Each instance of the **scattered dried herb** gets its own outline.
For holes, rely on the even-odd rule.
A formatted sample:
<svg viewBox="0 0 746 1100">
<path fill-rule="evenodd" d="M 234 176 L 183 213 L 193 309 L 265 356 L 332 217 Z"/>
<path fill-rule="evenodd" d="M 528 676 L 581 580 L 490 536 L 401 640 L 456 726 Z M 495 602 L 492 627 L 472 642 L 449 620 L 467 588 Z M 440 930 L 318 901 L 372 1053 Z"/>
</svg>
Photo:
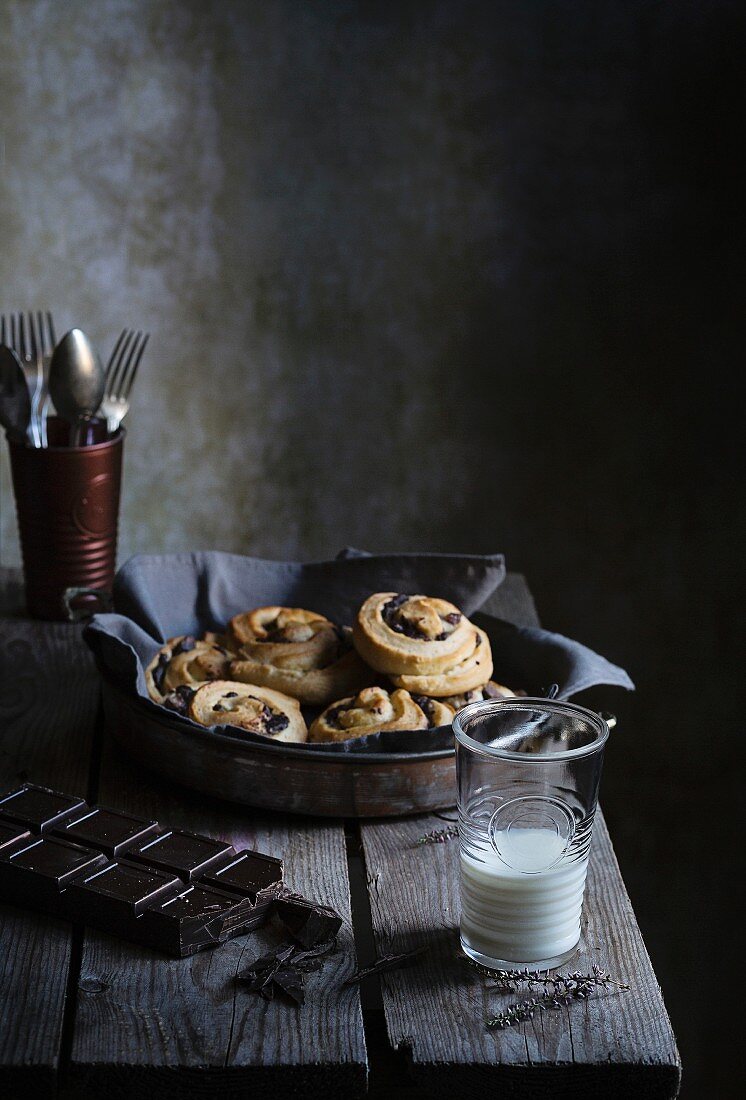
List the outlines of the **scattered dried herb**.
<svg viewBox="0 0 746 1100">
<path fill-rule="evenodd" d="M 299 1006 L 305 1002 L 305 977 L 308 973 L 322 969 L 328 955 L 333 953 L 336 947 L 336 940 L 332 939 L 324 943 L 318 944 L 310 948 L 300 948 L 295 944 L 283 944 L 255 960 L 248 969 L 237 975 L 237 981 L 248 986 L 249 991 L 258 993 L 264 999 L 271 1002 L 278 993 Z"/>
<path fill-rule="evenodd" d="M 516 992 L 523 986 L 529 989 L 538 988 L 542 990 L 541 994 L 511 1005 L 503 1011 L 487 1019 L 486 1024 L 487 1028 L 502 1030 L 534 1018 L 537 1013 L 559 1009 L 577 1000 L 585 1000 L 600 989 L 606 990 L 613 987 L 620 991 L 627 991 L 630 987 L 613 979 L 609 973 L 594 965 L 591 974 L 583 974 L 577 971 L 566 974 L 550 975 L 549 971 L 509 970 L 491 970 L 476 964 L 479 971 L 493 978 L 500 992 Z"/>
<path fill-rule="evenodd" d="M 404 968 L 409 965 L 417 957 L 429 950 L 428 945 L 398 954 L 389 954 L 381 956 L 374 964 L 360 969 L 343 983 L 343 987 L 352 985 L 371 975 Z"/>
<path fill-rule="evenodd" d="M 417 841 L 417 845 L 436 844 L 444 843 L 450 839 L 458 837 L 458 829 L 452 826 L 442 829 L 433 830 L 419 837 Z"/>
</svg>

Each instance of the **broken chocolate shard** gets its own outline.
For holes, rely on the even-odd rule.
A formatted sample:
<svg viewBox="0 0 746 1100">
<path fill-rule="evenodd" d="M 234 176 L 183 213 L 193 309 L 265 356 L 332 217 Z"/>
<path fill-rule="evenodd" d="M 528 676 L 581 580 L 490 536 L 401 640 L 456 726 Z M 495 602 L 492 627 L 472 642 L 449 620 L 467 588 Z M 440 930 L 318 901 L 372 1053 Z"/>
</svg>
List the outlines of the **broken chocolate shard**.
<svg viewBox="0 0 746 1100">
<path fill-rule="evenodd" d="M 326 961 L 326 957 L 335 950 L 336 944 L 334 938 L 309 950 L 302 950 L 293 944 L 284 944 L 255 960 L 251 967 L 237 976 L 237 981 L 247 984 L 250 991 L 256 992 L 266 1000 L 271 1001 L 278 992 L 299 1006 L 305 1002 L 305 976 L 310 972 L 320 970 Z"/>
<path fill-rule="evenodd" d="M 306 948 L 311 948 L 320 943 L 327 942 L 337 934 L 342 924 L 342 917 L 331 907 L 322 905 L 296 894 L 288 893 L 275 898 L 274 911 L 280 921 L 296 940 Z"/>
<path fill-rule="evenodd" d="M 0 817 L 37 831 L 44 831 L 53 827 L 68 818 L 78 810 L 87 806 L 84 799 L 72 797 L 49 789 L 31 784 L 26 784 L 0 798 Z"/>
</svg>

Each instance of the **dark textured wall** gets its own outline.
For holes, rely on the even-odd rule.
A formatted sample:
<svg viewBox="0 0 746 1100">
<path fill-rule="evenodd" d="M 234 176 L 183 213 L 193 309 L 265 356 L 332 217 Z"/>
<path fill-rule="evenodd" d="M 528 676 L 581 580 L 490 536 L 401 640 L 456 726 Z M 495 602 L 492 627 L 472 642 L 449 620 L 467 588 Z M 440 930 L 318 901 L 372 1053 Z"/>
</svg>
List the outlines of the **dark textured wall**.
<svg viewBox="0 0 746 1100">
<path fill-rule="evenodd" d="M 733 467 L 737 452 L 729 367 L 737 363 L 736 314 L 741 196 L 732 169 L 742 137 L 733 117 L 742 60 L 740 3 L 495 2 L 192 2 L 7 0 L 1 5 L 0 116 L 4 143 L 0 192 L 0 293 L 3 309 L 48 304 L 63 325 L 81 324 L 107 349 L 121 325 L 144 325 L 154 336 L 136 393 L 128 443 L 121 551 L 217 547 L 273 556 L 324 557 L 346 542 L 373 548 L 500 550 L 530 579 L 545 623 L 588 642 L 629 668 L 639 687 L 634 699 L 593 698 L 621 716 L 606 762 L 605 805 L 630 891 L 671 1010 L 685 1060 L 685 1096 L 728 1095 L 735 1080 L 728 1013 L 715 1010 L 726 988 L 710 976 L 727 941 L 725 882 L 736 799 L 735 614 L 738 603 Z M 3 487 L 3 559 L 17 555 L 7 479 Z"/>
</svg>

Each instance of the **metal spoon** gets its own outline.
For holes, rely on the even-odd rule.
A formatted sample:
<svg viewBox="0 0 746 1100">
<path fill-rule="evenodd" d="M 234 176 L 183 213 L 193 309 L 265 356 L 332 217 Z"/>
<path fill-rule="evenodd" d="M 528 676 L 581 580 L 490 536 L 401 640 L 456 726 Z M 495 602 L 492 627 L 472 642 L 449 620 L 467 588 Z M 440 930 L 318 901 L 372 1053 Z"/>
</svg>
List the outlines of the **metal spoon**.
<svg viewBox="0 0 746 1100">
<path fill-rule="evenodd" d="M 49 391 L 57 413 L 72 423 L 71 446 L 78 446 L 82 429 L 98 409 L 104 393 L 104 370 L 89 340 L 80 329 L 72 329 L 63 336 L 53 352 L 49 370 Z"/>
<path fill-rule="evenodd" d="M 31 417 L 31 400 L 24 372 L 17 354 L 8 346 L 0 344 L 0 423 L 6 428 L 8 435 L 16 441 L 24 441 L 29 426 Z"/>
</svg>

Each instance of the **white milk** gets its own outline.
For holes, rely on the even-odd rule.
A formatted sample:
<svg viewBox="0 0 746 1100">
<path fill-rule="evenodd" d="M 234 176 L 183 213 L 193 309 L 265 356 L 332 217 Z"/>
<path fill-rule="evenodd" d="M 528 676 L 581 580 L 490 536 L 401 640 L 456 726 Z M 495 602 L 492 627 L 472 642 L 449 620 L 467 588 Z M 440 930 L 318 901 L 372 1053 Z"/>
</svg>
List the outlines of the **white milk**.
<svg viewBox="0 0 746 1100">
<path fill-rule="evenodd" d="M 464 946 L 471 952 L 492 960 L 521 963 L 548 961 L 573 949 L 580 937 L 580 920 L 588 858 L 573 862 L 563 859 L 555 867 L 526 874 L 507 865 L 485 839 L 484 845 L 471 845 L 478 858 L 461 851 L 461 935 Z M 542 829 L 512 829 L 495 833 L 496 846 L 515 864 L 527 869 L 545 866 L 562 853 L 565 841 L 553 831 Z"/>
</svg>

